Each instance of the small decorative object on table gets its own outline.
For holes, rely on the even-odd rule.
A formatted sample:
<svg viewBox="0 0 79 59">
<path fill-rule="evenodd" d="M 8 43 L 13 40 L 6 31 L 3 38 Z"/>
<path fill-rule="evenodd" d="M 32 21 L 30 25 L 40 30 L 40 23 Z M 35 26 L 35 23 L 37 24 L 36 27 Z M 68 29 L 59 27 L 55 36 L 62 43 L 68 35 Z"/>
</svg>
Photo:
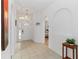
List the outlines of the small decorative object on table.
<svg viewBox="0 0 79 59">
<path fill-rule="evenodd" d="M 71 45 L 75 44 L 75 39 L 73 38 L 67 38 L 66 43 L 67 43 Z"/>
<path fill-rule="evenodd" d="M 74 50 L 76 49 L 76 59 L 78 59 L 78 45 L 75 44 L 75 39 L 70 39 L 68 38 L 65 43 L 62 44 L 62 59 L 75 59 L 75 55 L 74 52 L 75 54 Z M 73 53 L 73 55 L 72 53 L 73 58 L 68 57 L 68 53 L 67 55 L 68 51 L 68 48 L 72 49 Z M 64 46 L 66 49 L 66 57 L 64 54 L 65 50 L 64 52 Z M 65 57 L 64 58 L 64 56 L 65 56 Z"/>
</svg>

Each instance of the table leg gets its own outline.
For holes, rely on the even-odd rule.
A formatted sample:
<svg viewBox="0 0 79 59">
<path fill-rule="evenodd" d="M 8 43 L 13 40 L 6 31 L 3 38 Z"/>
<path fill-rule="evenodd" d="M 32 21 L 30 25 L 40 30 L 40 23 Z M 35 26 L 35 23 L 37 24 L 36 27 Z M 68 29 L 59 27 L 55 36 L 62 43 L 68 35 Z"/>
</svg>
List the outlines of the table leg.
<svg viewBox="0 0 79 59">
<path fill-rule="evenodd" d="M 67 54 L 67 46 L 66 49 L 66 57 L 68 57 Z"/>
<path fill-rule="evenodd" d="M 76 47 L 76 59 L 78 59 L 78 47 Z"/>
<path fill-rule="evenodd" d="M 74 48 L 73 50 L 73 59 L 74 59 Z"/>
<path fill-rule="evenodd" d="M 64 46 L 62 44 L 62 59 L 64 59 Z"/>
</svg>

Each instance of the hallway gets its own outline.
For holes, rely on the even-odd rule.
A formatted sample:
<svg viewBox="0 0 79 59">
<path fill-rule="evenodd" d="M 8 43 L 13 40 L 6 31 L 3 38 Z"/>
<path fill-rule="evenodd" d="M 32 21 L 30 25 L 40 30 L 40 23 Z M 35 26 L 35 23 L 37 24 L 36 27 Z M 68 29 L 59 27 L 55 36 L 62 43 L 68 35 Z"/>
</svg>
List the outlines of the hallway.
<svg viewBox="0 0 79 59">
<path fill-rule="evenodd" d="M 30 40 L 26 40 L 28 41 L 24 41 L 18 42 L 16 48 L 17 46 L 15 54 L 13 57 L 13 59 L 61 59 L 61 57 L 51 50 L 45 45 L 38 43 L 36 43 Z"/>
<path fill-rule="evenodd" d="M 71 44 L 68 46 L 72 45 L 72 41 L 73 43 L 78 45 L 78 0 L 4 0 L 0 0 L 3 1 L 2 4 L 1 9 L 2 7 L 1 14 L 1 45 L 1 59 L 63 59 L 65 57 L 69 56 L 70 58 L 72 55 L 72 51 L 69 50 L 71 49 L 68 49 L 68 55 L 62 52 L 66 52 L 65 51 L 65 50 L 63 51 L 63 43 L 66 42 L 66 43 Z M 73 56 L 79 55 L 78 54 L 77 55 L 73 49 Z M 69 40 L 68 41 L 70 42 L 67 42 L 67 38 L 72 40 Z M 7 1 L 7 3 L 6 4 L 3 2 L 5 2 Z M 6 8 L 5 9 L 5 4 L 6 6 Z M 73 41 L 72 39 L 74 39 Z M 63 56 L 64 54 L 64 57 Z"/>
</svg>

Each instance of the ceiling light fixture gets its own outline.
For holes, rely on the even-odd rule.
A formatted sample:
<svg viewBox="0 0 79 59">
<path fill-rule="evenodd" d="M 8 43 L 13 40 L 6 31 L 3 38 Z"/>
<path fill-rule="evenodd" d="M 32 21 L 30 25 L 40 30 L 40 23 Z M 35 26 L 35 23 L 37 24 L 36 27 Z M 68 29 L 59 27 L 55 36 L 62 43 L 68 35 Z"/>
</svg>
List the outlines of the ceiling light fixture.
<svg viewBox="0 0 79 59">
<path fill-rule="evenodd" d="M 25 16 L 20 16 L 19 19 L 20 19 L 23 20 L 21 19 L 26 20 L 30 20 L 30 15 L 28 11 L 30 10 L 26 9 L 26 13 Z"/>
<path fill-rule="evenodd" d="M 19 19 L 21 19 L 21 20 L 25 18 L 22 16 L 20 16 Z"/>
</svg>

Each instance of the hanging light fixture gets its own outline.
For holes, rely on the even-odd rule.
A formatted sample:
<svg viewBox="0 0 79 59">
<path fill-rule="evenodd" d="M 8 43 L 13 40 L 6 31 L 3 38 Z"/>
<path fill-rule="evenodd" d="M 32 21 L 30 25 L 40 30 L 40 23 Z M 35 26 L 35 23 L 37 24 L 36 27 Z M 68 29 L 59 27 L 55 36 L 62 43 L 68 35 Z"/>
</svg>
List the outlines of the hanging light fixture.
<svg viewBox="0 0 79 59">
<path fill-rule="evenodd" d="M 22 19 L 25 20 L 23 19 L 28 20 L 31 18 L 29 18 L 30 14 L 29 16 L 29 11 L 30 10 L 26 9 L 26 14 L 24 16 L 20 16 L 19 19 Z"/>
<path fill-rule="evenodd" d="M 29 18 L 29 9 L 26 9 L 26 13 L 24 17 L 27 21 Z"/>
<path fill-rule="evenodd" d="M 20 16 L 19 19 L 21 19 L 21 20 L 25 18 L 22 16 Z"/>
<path fill-rule="evenodd" d="M 27 20 L 29 19 L 29 18 L 28 14 L 27 14 L 23 17 Z"/>
</svg>

